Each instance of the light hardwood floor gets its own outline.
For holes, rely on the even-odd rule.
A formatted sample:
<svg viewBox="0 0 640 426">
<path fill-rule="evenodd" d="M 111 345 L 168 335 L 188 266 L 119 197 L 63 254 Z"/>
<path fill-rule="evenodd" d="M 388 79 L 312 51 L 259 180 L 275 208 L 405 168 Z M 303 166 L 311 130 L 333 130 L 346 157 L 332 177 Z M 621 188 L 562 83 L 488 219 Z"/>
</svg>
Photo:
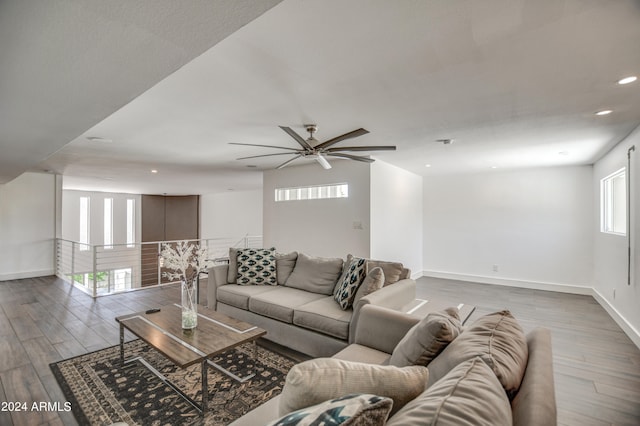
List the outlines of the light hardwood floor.
<svg viewBox="0 0 640 426">
<path fill-rule="evenodd" d="M 478 306 L 469 321 L 473 321 L 481 315 L 503 309 L 510 309 L 526 330 L 539 326 L 550 327 L 553 335 L 554 364 L 559 423 L 563 425 L 640 425 L 640 351 L 592 297 L 434 279 L 422 278 L 418 280 L 418 298 L 451 300 L 453 305 L 462 302 Z M 55 277 L 38 278 L 0 282 L 0 401 L 15 402 L 66 401 L 49 368 L 49 363 L 113 345 L 118 344 L 118 329 L 114 318 L 119 315 L 172 303 L 178 300 L 180 294 L 174 286 L 138 291 L 94 299 Z M 76 425 L 72 413 L 43 411 L 24 413 L 0 412 L 0 425 Z M 201 294 L 206 294 L 206 281 L 201 288 Z"/>
</svg>

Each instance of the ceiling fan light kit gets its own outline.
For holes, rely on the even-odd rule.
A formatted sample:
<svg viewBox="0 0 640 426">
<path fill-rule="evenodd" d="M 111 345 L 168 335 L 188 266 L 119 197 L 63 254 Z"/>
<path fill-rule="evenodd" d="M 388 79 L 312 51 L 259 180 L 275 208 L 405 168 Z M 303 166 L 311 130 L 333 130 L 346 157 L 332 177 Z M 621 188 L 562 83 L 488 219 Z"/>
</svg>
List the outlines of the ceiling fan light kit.
<svg viewBox="0 0 640 426">
<path fill-rule="evenodd" d="M 369 133 L 366 129 L 360 128 L 320 143 L 313 135 L 317 130 L 317 124 L 305 124 L 304 126 L 309 134 L 307 139 L 302 138 L 301 136 L 290 128 L 285 126 L 279 126 L 282 130 L 290 136 L 299 144 L 301 148 L 294 148 L 271 145 L 239 143 L 230 143 L 236 145 L 272 148 L 287 150 L 289 152 L 284 152 L 242 157 L 236 159 L 240 160 L 281 155 L 293 155 L 293 157 L 277 166 L 276 169 L 282 169 L 294 161 L 300 158 L 308 158 L 316 160 L 324 169 L 330 169 L 331 165 L 326 157 L 334 157 L 347 159 L 361 162 L 370 163 L 376 161 L 368 157 L 345 153 L 348 152 L 371 151 L 391 151 L 396 150 L 396 146 L 365 146 L 335 147 L 334 145 L 344 140 L 361 136 Z"/>
</svg>

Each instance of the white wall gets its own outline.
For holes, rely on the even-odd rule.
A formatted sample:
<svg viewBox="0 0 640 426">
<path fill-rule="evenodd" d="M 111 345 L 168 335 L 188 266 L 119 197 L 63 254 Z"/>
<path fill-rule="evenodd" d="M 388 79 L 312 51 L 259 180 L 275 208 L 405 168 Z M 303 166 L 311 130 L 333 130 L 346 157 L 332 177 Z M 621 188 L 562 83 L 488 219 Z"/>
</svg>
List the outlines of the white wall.
<svg viewBox="0 0 640 426">
<path fill-rule="evenodd" d="M 510 171 L 491 170 L 486 173 L 424 177 L 424 266 L 426 275 L 561 291 L 567 291 L 590 294 L 593 274 L 593 201 L 592 190 L 593 170 L 591 166 Z M 494 272 L 494 264 L 499 271 Z"/>
<path fill-rule="evenodd" d="M 217 238 L 238 238 L 247 235 L 253 236 L 262 235 L 263 231 L 263 190 L 253 191 L 233 191 L 222 193 L 200 195 L 200 235 L 202 239 Z"/>
<path fill-rule="evenodd" d="M 595 240 L 594 255 L 594 289 L 596 298 L 635 342 L 640 348 L 640 283 L 638 277 L 640 273 L 640 223 L 640 172 L 640 127 L 625 140 L 619 144 L 594 165 L 593 187 L 594 201 L 594 219 L 592 223 L 592 231 Z M 627 166 L 627 151 L 633 144 L 637 150 L 632 154 L 631 183 L 632 213 L 631 217 L 632 259 L 632 280 L 631 285 L 627 285 L 627 252 L 628 248 L 627 237 L 600 233 L 600 180 L 613 172 Z"/>
<path fill-rule="evenodd" d="M 127 199 L 134 199 L 136 209 L 135 242 L 141 242 L 141 196 L 136 194 L 128 194 L 85 191 L 69 190 L 63 190 L 62 197 L 62 238 L 73 241 L 79 241 L 80 197 L 90 197 L 90 245 L 104 245 L 104 198 L 113 198 L 113 245 L 126 244 L 126 225 Z"/>
<path fill-rule="evenodd" d="M 370 169 L 368 164 L 342 160 L 332 161 L 332 169 L 324 170 L 317 164 L 287 167 L 280 170 L 272 170 L 264 172 L 263 225 L 265 246 L 274 246 L 281 252 L 294 250 L 314 256 L 331 257 L 345 257 L 349 253 L 358 256 L 368 257 L 370 250 L 370 216 L 369 212 L 370 200 Z M 276 188 L 341 183 L 349 183 L 349 198 L 275 202 L 274 192 Z"/>
<path fill-rule="evenodd" d="M 387 163 L 377 160 L 371 167 L 371 202 L 370 206 L 371 214 L 371 245 L 370 254 L 371 258 L 401 262 L 412 271 L 413 275 L 418 275 L 422 272 L 423 252 L 423 181 L 422 177 Z"/>
<path fill-rule="evenodd" d="M 56 194 L 57 188 L 56 177 L 49 174 L 25 173 L 9 183 L 0 186 L 0 281 L 14 279 L 50 275 L 54 274 L 54 241 L 56 230 Z"/>
</svg>

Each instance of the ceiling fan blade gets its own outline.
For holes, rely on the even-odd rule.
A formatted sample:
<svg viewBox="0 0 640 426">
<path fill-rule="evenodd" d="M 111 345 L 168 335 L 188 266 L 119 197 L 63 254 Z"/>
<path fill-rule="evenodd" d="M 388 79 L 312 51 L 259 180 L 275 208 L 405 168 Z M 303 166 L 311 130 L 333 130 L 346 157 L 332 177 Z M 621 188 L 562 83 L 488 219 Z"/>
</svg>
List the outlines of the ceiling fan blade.
<svg viewBox="0 0 640 426">
<path fill-rule="evenodd" d="M 291 155 L 294 153 L 288 152 L 284 152 L 282 153 L 277 153 L 260 155 L 252 156 L 241 157 L 236 159 L 237 160 L 241 160 L 257 158 L 264 157 L 274 156 L 283 155 Z"/>
<path fill-rule="evenodd" d="M 308 144 L 306 140 L 305 140 L 299 135 L 294 131 L 291 128 L 283 126 L 279 126 L 280 128 L 288 134 L 301 145 L 304 149 L 308 150 L 312 149 L 311 145 Z"/>
<path fill-rule="evenodd" d="M 294 148 L 278 146 L 268 145 L 257 144 L 239 143 L 228 143 L 234 145 L 248 146 L 263 147 L 272 148 L 283 149 L 287 150 L 298 151 L 298 149 Z"/>
<path fill-rule="evenodd" d="M 328 153 L 325 155 L 331 156 L 350 159 L 352 160 L 369 163 L 372 163 L 376 160 L 367 157 L 359 156 L 352 155 L 343 153 L 337 153 L 331 152 L 333 153 Z"/>
<path fill-rule="evenodd" d="M 276 167 L 276 169 L 281 169 L 293 161 L 303 156 L 301 155 L 303 154 L 297 154 L 297 155 Z"/>
<path fill-rule="evenodd" d="M 327 148 L 332 145 L 336 143 L 346 139 L 358 137 L 369 133 L 368 131 L 362 128 L 357 129 L 319 144 L 314 147 L 316 149 L 322 149 Z"/>
<path fill-rule="evenodd" d="M 329 148 L 325 150 L 326 152 L 347 151 L 395 151 L 397 146 L 356 146 L 354 147 L 337 147 Z"/>
<path fill-rule="evenodd" d="M 330 169 L 333 167 L 331 165 L 323 155 L 319 154 L 315 157 L 315 158 L 318 163 L 326 170 Z"/>
</svg>

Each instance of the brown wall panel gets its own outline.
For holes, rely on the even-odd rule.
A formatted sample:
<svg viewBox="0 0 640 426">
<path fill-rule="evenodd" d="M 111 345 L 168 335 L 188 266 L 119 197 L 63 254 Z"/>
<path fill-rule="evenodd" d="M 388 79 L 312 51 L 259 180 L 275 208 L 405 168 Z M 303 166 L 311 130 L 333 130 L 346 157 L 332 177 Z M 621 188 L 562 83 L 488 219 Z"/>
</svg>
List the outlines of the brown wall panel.
<svg viewBox="0 0 640 426">
<path fill-rule="evenodd" d="M 165 197 L 165 240 L 174 240 L 195 239 L 199 238 L 199 196 L 173 196 L 171 197 Z"/>
</svg>

